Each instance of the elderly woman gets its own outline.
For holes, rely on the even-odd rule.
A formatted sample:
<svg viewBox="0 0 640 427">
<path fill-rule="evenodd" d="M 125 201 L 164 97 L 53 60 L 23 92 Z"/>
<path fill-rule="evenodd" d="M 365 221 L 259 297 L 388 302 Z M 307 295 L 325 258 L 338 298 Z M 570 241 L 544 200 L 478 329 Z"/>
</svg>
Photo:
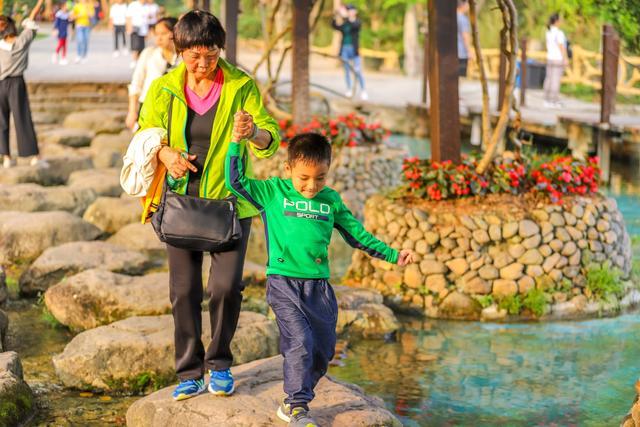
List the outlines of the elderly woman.
<svg viewBox="0 0 640 427">
<path fill-rule="evenodd" d="M 247 145 L 257 158 L 267 158 L 274 154 L 279 146 L 278 124 L 264 109 L 258 88 L 250 77 L 221 58 L 221 52 L 225 45 L 225 31 L 217 18 L 208 12 L 194 10 L 184 15 L 174 27 L 174 39 L 176 50 L 182 57 L 182 64 L 153 82 L 141 110 L 139 124 L 141 130 L 160 127 L 169 132 L 169 144 L 158 151 L 158 159 L 168 169 L 167 184 L 176 193 L 212 199 L 222 199 L 230 195 L 225 186 L 224 161 L 234 126 L 234 114 L 239 111 L 249 112 L 247 122 L 235 124 L 244 138 L 250 141 Z M 201 304 L 203 296 L 202 273 L 203 252 L 186 250 L 167 245 L 170 275 L 170 295 L 175 326 L 175 359 L 177 375 L 180 381 L 172 396 L 177 400 L 187 399 L 205 391 L 204 370 L 208 370 L 210 377 L 209 392 L 218 395 L 228 395 L 234 392 L 234 383 L 229 369 L 233 360 L 230 344 L 236 330 L 242 298 L 242 272 L 252 217 L 258 213 L 247 201 L 238 199 L 237 208 L 243 235 L 241 240 L 228 250 L 211 253 L 211 269 L 208 283 L 211 341 L 205 352 L 201 337 Z"/>
</svg>

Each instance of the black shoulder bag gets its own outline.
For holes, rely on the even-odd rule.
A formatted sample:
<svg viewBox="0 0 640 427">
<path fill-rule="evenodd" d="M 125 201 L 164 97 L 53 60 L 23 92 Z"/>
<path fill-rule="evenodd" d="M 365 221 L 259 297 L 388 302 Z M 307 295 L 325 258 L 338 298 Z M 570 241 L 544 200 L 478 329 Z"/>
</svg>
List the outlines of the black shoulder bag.
<svg viewBox="0 0 640 427">
<path fill-rule="evenodd" d="M 172 191 L 165 181 L 162 197 L 158 208 L 152 218 L 152 226 L 161 241 L 173 246 L 187 250 L 213 252 L 222 250 L 230 247 L 243 237 L 236 209 L 236 197 L 232 196 L 222 199 L 210 199 L 178 194 Z M 173 100 L 174 96 L 172 94 L 169 107 L 167 131 L 169 140 L 171 132 L 171 121 Z"/>
</svg>

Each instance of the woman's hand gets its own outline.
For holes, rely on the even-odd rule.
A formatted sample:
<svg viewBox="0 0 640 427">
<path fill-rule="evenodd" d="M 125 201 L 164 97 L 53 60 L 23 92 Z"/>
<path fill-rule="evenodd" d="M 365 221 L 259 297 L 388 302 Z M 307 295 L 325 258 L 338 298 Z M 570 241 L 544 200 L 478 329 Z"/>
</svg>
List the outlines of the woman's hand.
<svg viewBox="0 0 640 427">
<path fill-rule="evenodd" d="M 412 251 L 408 249 L 405 249 L 401 251 L 399 255 L 397 264 L 400 266 L 405 266 L 407 265 L 415 262 L 415 257 Z"/>
<path fill-rule="evenodd" d="M 179 179 L 185 176 L 189 169 L 193 172 L 197 172 L 197 168 L 189 161 L 196 160 L 196 155 L 181 152 L 167 146 L 163 146 L 158 153 L 158 158 L 166 167 L 170 175 L 175 179 Z"/>
<path fill-rule="evenodd" d="M 126 126 L 130 129 L 133 129 L 136 123 L 137 123 L 138 117 L 137 111 L 133 111 L 129 110 L 127 115 L 125 121 Z"/>
<path fill-rule="evenodd" d="M 239 142 L 245 139 L 249 139 L 254 135 L 255 125 L 253 121 L 253 117 L 247 112 L 243 110 L 240 110 L 235 113 L 234 118 L 234 123 L 233 127 L 232 140 L 235 142 Z"/>
</svg>

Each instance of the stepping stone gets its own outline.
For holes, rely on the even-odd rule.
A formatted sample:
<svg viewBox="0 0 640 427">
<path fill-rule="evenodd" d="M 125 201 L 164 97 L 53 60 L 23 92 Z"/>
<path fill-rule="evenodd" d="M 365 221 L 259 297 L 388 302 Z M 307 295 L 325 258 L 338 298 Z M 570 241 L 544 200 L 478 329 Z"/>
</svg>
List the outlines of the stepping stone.
<svg viewBox="0 0 640 427">
<path fill-rule="evenodd" d="M 159 240 L 151 224 L 143 224 L 138 222 L 129 224 L 123 227 L 106 241 L 129 249 L 146 253 L 155 257 L 166 256 L 166 245 Z"/>
<path fill-rule="evenodd" d="M 175 379 L 174 356 L 174 327 L 172 315 L 155 316 L 133 317 L 83 332 L 74 337 L 61 354 L 54 356 L 53 362 L 57 375 L 66 387 L 81 389 L 96 389 L 110 391 L 134 391 L 139 378 L 144 375 L 158 387 Z M 243 311 L 240 315 L 238 327 L 231 345 L 235 363 L 240 364 L 278 354 L 278 330 L 274 321 L 261 314 Z M 206 311 L 203 315 L 203 327 L 202 337 L 206 347 L 210 340 L 210 327 Z"/>
<path fill-rule="evenodd" d="M 71 173 L 78 170 L 89 169 L 93 167 L 91 157 L 86 155 L 69 155 L 65 156 L 45 157 L 50 166 L 46 168 L 41 166 L 34 167 L 30 166 L 17 166 L 6 169 L 0 175 L 0 184 L 34 183 L 46 186 L 59 185 L 66 183 Z"/>
<path fill-rule="evenodd" d="M 63 125 L 66 128 L 91 130 L 97 134 L 102 133 L 118 133 L 125 128 L 125 124 L 126 112 L 109 110 L 88 110 L 84 111 L 80 111 L 69 114 L 64 120 Z"/>
<path fill-rule="evenodd" d="M 193 427 L 216 426 L 228 427 L 285 425 L 275 414 L 283 395 L 283 385 L 282 358 L 277 356 L 267 359 L 259 360 L 232 368 L 236 389 L 232 397 L 216 398 L 207 393 L 181 402 L 176 402 L 170 397 L 174 387 L 168 387 L 136 401 L 127 412 L 126 419 L 128 427 L 167 427 L 176 425 L 176 420 L 180 420 L 180 425 Z M 323 377 L 315 389 L 316 397 L 310 404 L 310 413 L 321 426 L 329 427 L 356 426 L 368 427 L 379 426 L 402 426 L 399 420 L 384 407 L 384 403 L 380 398 L 366 396 L 360 388 L 354 385 L 335 380 L 330 377 Z"/>
<path fill-rule="evenodd" d="M 40 291 L 44 291 L 64 278 L 86 270 L 97 268 L 115 272 L 136 275 L 141 274 L 152 265 L 150 260 L 141 253 L 128 250 L 119 246 L 101 241 L 91 242 L 71 242 L 47 249 L 42 254 L 22 275 L 20 279 L 20 292 L 24 295 L 33 295 Z"/>
<path fill-rule="evenodd" d="M 23 378 L 23 372 L 21 363 L 16 352 L 8 352 L 0 353 L 0 426 L 12 426 L 21 425 L 29 419 L 33 415 L 35 407 L 34 394 Z"/>
<path fill-rule="evenodd" d="M 100 229 L 93 225 L 70 213 L 61 211 L 28 213 L 13 211 L 3 211 L 0 216 L 0 264 L 10 264 L 23 263 L 37 258 L 45 249 L 73 241 L 84 241 L 96 239 L 101 233 Z"/>
<path fill-rule="evenodd" d="M 67 183 L 70 187 L 83 189 L 88 188 L 94 190 L 97 196 L 116 197 L 120 197 L 123 193 L 120 183 L 120 168 L 108 168 L 106 169 L 92 169 L 82 170 L 71 173 Z"/>
<path fill-rule="evenodd" d="M 123 163 L 123 157 L 125 154 L 133 135 L 128 129 L 116 134 L 101 134 L 96 136 L 91 143 L 91 149 L 93 164 L 98 168 L 122 167 Z"/>
<path fill-rule="evenodd" d="M 97 197 L 96 193 L 90 188 L 71 188 L 66 186 L 44 187 L 37 184 L 25 183 L 26 184 L 4 185 L 0 188 L 0 210 L 13 210 L 17 209 L 24 212 L 47 211 L 65 211 L 70 212 L 76 215 L 82 215 L 87 208 Z"/>
<path fill-rule="evenodd" d="M 171 305 L 169 295 L 169 273 L 154 273 L 143 276 L 131 276 L 119 274 L 100 269 L 92 269 L 77 274 L 51 287 L 46 291 L 44 299 L 47 308 L 58 321 L 74 330 L 84 330 L 94 328 L 133 316 L 141 316 L 158 315 L 171 313 Z"/>
<path fill-rule="evenodd" d="M 337 285 L 333 286 L 338 304 L 338 319 L 336 329 L 337 334 L 348 333 L 351 335 L 358 335 L 367 338 L 383 338 L 392 334 L 399 329 L 400 325 L 395 315 L 392 310 L 383 304 L 383 298 L 381 294 L 376 291 L 365 289 L 358 289 Z"/>
<path fill-rule="evenodd" d="M 88 222 L 95 225 L 103 231 L 110 234 L 114 233 L 129 224 L 139 222 L 142 214 L 142 205 L 138 199 L 127 196 L 122 198 L 114 197 L 99 197 L 85 212 L 83 218 Z"/>
<path fill-rule="evenodd" d="M 55 144 L 77 148 L 80 147 L 86 147 L 90 145 L 91 141 L 95 136 L 94 132 L 88 130 L 80 129 L 56 128 L 55 129 L 39 133 L 38 136 L 39 142 L 46 144 Z"/>
</svg>

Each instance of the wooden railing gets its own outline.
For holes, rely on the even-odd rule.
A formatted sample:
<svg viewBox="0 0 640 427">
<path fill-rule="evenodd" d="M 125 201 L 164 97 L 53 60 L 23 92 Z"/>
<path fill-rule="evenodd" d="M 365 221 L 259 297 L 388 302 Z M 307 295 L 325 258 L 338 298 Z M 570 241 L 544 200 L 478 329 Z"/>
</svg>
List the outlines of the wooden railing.
<svg viewBox="0 0 640 427">
<path fill-rule="evenodd" d="M 586 85 L 599 90 L 601 86 L 601 68 L 602 54 L 584 49 L 579 46 L 573 46 L 573 57 L 566 68 L 562 79 L 562 83 Z M 619 61 L 619 70 L 617 92 L 623 95 L 640 95 L 640 57 L 630 56 L 622 54 Z M 499 49 L 482 49 L 485 61 L 487 73 L 489 79 L 497 80 L 499 64 Z M 546 62 L 546 52 L 542 51 L 527 52 L 528 58 L 544 63 Z M 479 71 L 474 60 L 469 60 L 468 74 L 469 78 L 479 78 Z"/>
</svg>

